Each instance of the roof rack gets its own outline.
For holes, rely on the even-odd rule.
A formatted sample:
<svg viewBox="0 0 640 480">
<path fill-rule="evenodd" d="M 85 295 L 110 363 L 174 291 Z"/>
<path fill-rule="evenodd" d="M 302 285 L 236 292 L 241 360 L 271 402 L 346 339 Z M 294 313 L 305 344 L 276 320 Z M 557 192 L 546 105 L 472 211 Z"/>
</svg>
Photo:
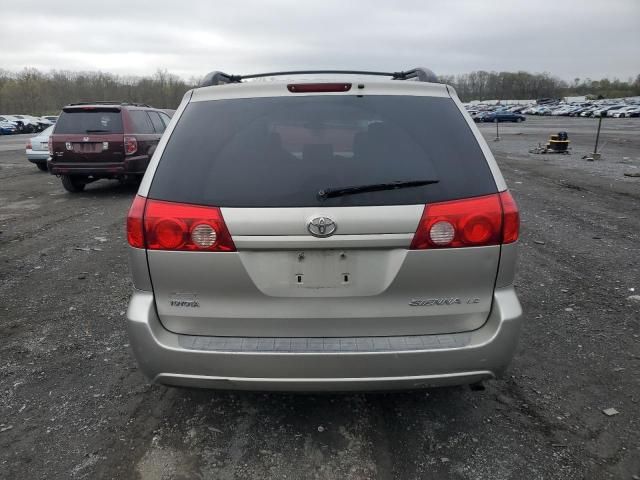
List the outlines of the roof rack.
<svg viewBox="0 0 640 480">
<path fill-rule="evenodd" d="M 68 104 L 68 106 L 91 105 L 111 105 L 132 106 L 146 107 L 153 108 L 148 105 L 143 103 L 128 102 L 120 101 L 95 101 L 91 102 L 80 102 L 72 103 Z"/>
<path fill-rule="evenodd" d="M 438 82 L 437 76 L 430 70 L 422 67 L 418 67 L 410 70 L 397 72 L 360 71 L 354 70 L 308 70 L 286 71 L 262 73 L 245 75 L 233 75 L 218 71 L 214 71 L 207 74 L 198 87 L 202 87 L 234 83 L 240 83 L 246 79 L 280 76 L 295 75 L 318 74 L 362 75 L 367 75 L 391 77 L 392 80 L 409 80 L 413 79 L 424 82 Z"/>
</svg>

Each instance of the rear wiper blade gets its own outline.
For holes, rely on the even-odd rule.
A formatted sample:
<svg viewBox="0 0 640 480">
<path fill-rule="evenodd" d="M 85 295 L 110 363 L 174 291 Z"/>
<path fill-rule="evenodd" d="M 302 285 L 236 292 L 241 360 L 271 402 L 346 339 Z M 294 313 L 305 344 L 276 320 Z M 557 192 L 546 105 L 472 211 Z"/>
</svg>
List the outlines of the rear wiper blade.
<svg viewBox="0 0 640 480">
<path fill-rule="evenodd" d="M 323 189 L 318 192 L 318 196 L 322 199 L 330 198 L 361 193 L 400 189 L 404 188 L 417 187 L 439 183 L 440 180 L 430 179 L 428 180 L 398 181 L 376 184 L 368 184 L 356 186 L 350 186 L 339 188 L 329 188 Z"/>
<path fill-rule="evenodd" d="M 86 133 L 107 133 L 111 132 L 111 130 L 97 129 L 88 129 L 87 128 Z"/>
</svg>

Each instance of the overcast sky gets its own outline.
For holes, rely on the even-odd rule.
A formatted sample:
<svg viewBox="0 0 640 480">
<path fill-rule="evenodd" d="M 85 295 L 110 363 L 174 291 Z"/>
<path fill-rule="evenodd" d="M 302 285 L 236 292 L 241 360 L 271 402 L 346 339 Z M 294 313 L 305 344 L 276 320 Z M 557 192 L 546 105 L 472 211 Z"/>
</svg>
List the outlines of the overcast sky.
<svg viewBox="0 0 640 480">
<path fill-rule="evenodd" d="M 365 1 L 337 0 L 217 0 L 159 0 L 144 2 L 113 0 L 97 2 L 84 0 L 28 1 L 0 0 L 0 68 L 16 71 L 28 66 L 41 69 L 100 70 L 127 75 L 153 74 L 160 67 L 185 78 L 201 76 L 211 70 L 244 73 L 295 68 L 333 68 L 398 70 L 416 66 L 429 67 L 438 74 L 457 74 L 479 69 L 490 70 L 549 72 L 564 79 L 614 77 L 625 79 L 640 73 L 640 0 L 451 0 L 375 0 Z"/>
</svg>

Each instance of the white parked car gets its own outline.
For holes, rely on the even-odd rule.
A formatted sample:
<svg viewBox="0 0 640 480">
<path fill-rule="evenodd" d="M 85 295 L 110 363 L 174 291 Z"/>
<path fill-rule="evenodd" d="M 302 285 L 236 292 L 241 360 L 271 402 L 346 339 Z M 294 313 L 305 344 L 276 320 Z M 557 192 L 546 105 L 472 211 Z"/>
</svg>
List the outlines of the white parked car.
<svg viewBox="0 0 640 480">
<path fill-rule="evenodd" d="M 604 106 L 600 109 L 593 112 L 593 116 L 596 117 L 612 117 L 614 113 L 615 113 L 619 110 L 626 107 L 626 105 L 608 105 Z"/>
<path fill-rule="evenodd" d="M 551 111 L 550 115 L 553 116 L 559 116 L 566 115 L 570 112 L 569 111 L 574 107 L 570 105 L 563 105 Z"/>
<path fill-rule="evenodd" d="M 41 130 L 40 126 L 36 120 L 25 115 L 11 115 L 12 119 L 16 122 L 20 122 L 22 125 L 21 133 L 33 133 L 37 132 Z"/>
<path fill-rule="evenodd" d="M 39 132 L 52 125 L 54 122 L 41 118 L 30 115 L 22 114 L 20 115 L 13 115 L 17 118 L 22 120 L 33 127 L 33 132 Z"/>
<path fill-rule="evenodd" d="M 635 113 L 640 112 L 640 106 L 636 105 L 629 105 L 629 106 L 622 108 L 612 112 L 609 116 L 616 118 L 623 118 L 631 116 L 631 114 Z"/>
<path fill-rule="evenodd" d="M 28 160 L 36 165 L 41 171 L 47 171 L 47 161 L 49 157 L 49 150 L 48 145 L 49 137 L 53 130 L 54 126 L 52 125 L 43 131 L 38 135 L 29 139 L 26 145 L 26 155 Z"/>
</svg>

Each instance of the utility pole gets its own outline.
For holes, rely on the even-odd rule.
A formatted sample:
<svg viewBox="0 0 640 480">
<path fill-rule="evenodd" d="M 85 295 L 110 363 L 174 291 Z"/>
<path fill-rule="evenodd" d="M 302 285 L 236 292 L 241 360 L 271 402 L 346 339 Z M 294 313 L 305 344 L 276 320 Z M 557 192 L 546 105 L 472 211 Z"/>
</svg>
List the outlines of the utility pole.
<svg viewBox="0 0 640 480">
<path fill-rule="evenodd" d="M 600 133 L 601 129 L 602 118 L 602 112 L 599 117 L 598 126 L 596 136 L 594 151 L 592 154 L 592 159 L 596 160 L 600 159 L 600 155 L 597 151 L 598 147 Z"/>
</svg>

